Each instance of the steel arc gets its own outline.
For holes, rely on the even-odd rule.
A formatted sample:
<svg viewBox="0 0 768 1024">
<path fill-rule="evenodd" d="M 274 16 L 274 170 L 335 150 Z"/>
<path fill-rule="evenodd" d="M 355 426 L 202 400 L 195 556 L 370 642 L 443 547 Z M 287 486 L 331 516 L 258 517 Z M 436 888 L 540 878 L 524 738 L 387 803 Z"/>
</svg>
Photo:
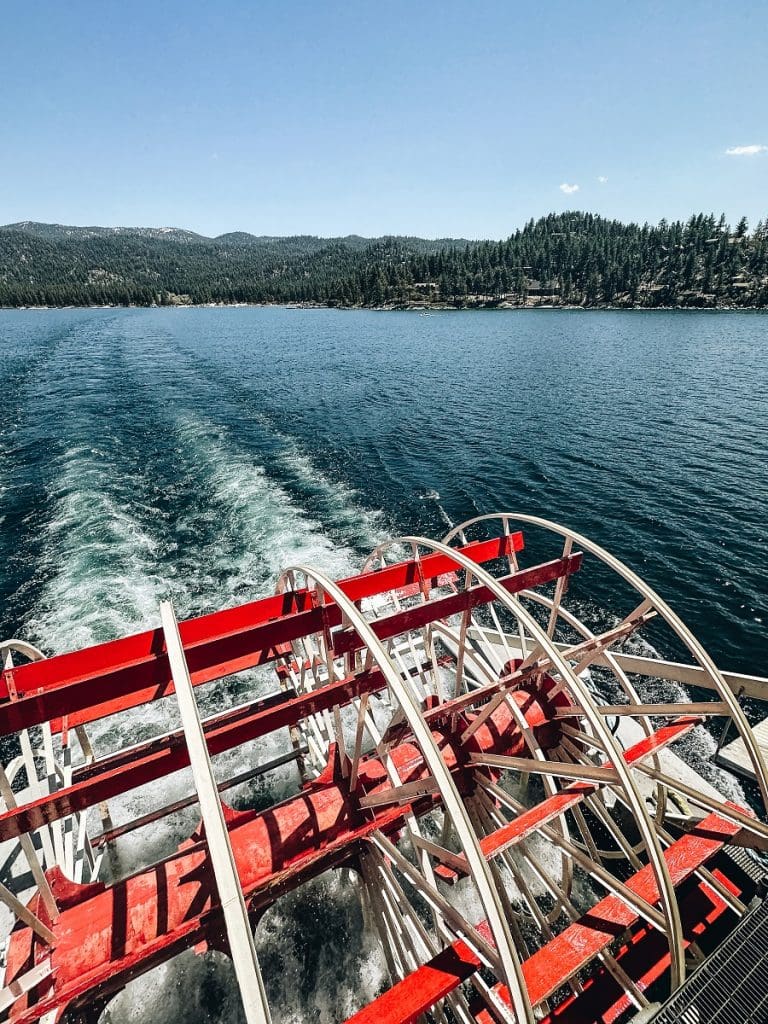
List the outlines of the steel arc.
<svg viewBox="0 0 768 1024">
<path fill-rule="evenodd" d="M 16 638 L 11 638 L 0 642 L 0 658 L 5 662 L 6 658 L 14 653 L 20 654 L 30 661 L 37 661 L 42 660 L 46 657 L 37 647 L 26 641 Z"/>
<path fill-rule="evenodd" d="M 462 611 L 459 622 L 454 628 L 450 617 L 437 619 L 425 627 L 422 644 L 436 662 L 436 645 L 448 646 L 457 661 L 453 691 L 455 696 L 468 694 L 468 684 L 482 682 L 494 689 L 505 672 L 505 663 L 519 652 L 511 646 L 517 641 L 526 653 L 523 634 L 504 640 L 498 657 L 488 643 L 480 650 L 471 639 L 471 634 L 487 635 L 474 612 L 487 608 L 496 627 L 502 630 L 491 600 L 476 608 L 468 606 Z M 507 862 L 504 867 L 513 874 L 515 886 L 523 896 L 521 913 L 508 906 L 508 914 L 513 918 L 533 917 L 545 936 L 551 934 L 550 927 L 568 907 L 573 881 L 573 860 L 563 849 L 560 854 L 558 883 L 555 888 L 548 878 L 542 879 L 549 896 L 554 897 L 552 906 L 541 913 L 514 863 Z M 507 578 L 507 587 L 514 578 L 513 594 L 522 589 L 523 582 L 539 585 L 547 581 L 559 580 L 580 568 L 580 556 L 578 552 L 550 565 L 549 571 L 530 577 L 525 573 L 517 573 L 516 553 L 523 546 L 514 542 L 515 534 L 505 534 L 499 547 L 499 556 L 516 575 Z M 507 701 L 507 705 L 524 740 L 531 757 L 545 763 L 549 754 L 542 747 L 514 701 Z M 386 554 L 409 546 L 396 541 L 376 547 L 364 564 L 364 572 L 386 571 Z M 423 565 L 418 592 L 407 596 L 428 606 L 432 591 L 426 584 L 428 557 L 421 560 L 417 544 L 410 544 L 411 560 L 417 565 Z M 441 581 L 459 596 L 472 592 L 472 576 L 466 572 L 463 587 L 458 572 Z M 477 831 L 492 829 L 488 807 L 469 807 Z M 564 840 L 569 836 L 568 823 L 564 816 L 558 816 L 553 824 Z M 395 592 L 388 596 L 388 603 L 396 614 L 402 612 L 403 598 Z M 556 793 L 556 779 L 542 774 L 542 786 L 551 797 Z M 387 609 L 378 604 L 375 608 L 374 626 Z M 395 647 L 394 652 L 401 670 L 405 667 Z M 517 942 L 524 947 L 523 936 L 518 929 Z M 482 717 L 467 731 L 466 735 L 482 723 Z M 414 641 L 408 636 L 408 644 L 413 651 Z"/>
<path fill-rule="evenodd" d="M 712 658 L 695 635 L 663 598 L 634 571 L 600 545 L 572 529 L 540 517 L 518 512 L 500 512 L 475 517 L 456 526 L 442 539 L 448 545 L 457 537 L 466 537 L 467 531 L 477 524 L 497 520 L 507 524 L 514 523 L 528 524 L 563 537 L 566 543 L 574 543 L 600 560 L 638 592 L 665 621 L 705 673 L 712 686 L 728 709 L 728 713 L 734 723 L 745 746 L 760 789 L 764 810 L 768 813 L 768 768 L 741 706 Z"/>
<path fill-rule="evenodd" d="M 533 590 L 522 590 L 519 596 L 541 605 L 551 613 L 555 608 L 558 619 L 562 619 L 574 632 L 588 641 L 597 640 L 597 635 L 575 615 L 555 599 Z M 636 707 L 642 707 L 640 695 L 609 649 L 604 649 L 602 656 L 630 704 Z M 654 820 L 657 826 L 663 822 L 667 801 L 667 789 L 659 782 L 654 785 Z M 596 847 L 602 860 L 617 860 L 626 857 L 629 848 L 620 842 L 614 849 Z M 639 712 L 633 719 L 647 738 L 653 737 L 654 730 L 650 715 Z M 658 755 L 654 754 L 650 759 L 658 771 L 661 767 Z M 630 847 L 633 854 L 638 854 L 642 846 L 642 842 Z"/>
<path fill-rule="evenodd" d="M 514 600 L 496 578 L 455 549 L 445 543 L 418 536 L 405 536 L 392 541 L 392 545 L 407 545 L 421 547 L 429 551 L 454 557 L 457 563 L 487 588 L 494 597 L 528 632 L 577 702 L 608 757 L 634 816 L 659 888 L 671 958 L 672 985 L 676 987 L 682 984 L 685 977 L 685 958 L 682 925 L 674 888 L 658 837 L 644 800 L 624 759 L 623 752 L 601 715 L 586 684 L 571 668 L 540 624 L 519 602 Z M 459 532 L 459 527 L 452 534 Z"/>
<path fill-rule="evenodd" d="M 568 584 L 599 564 L 585 538 L 559 527 L 557 557 L 538 562 L 511 512 L 464 523 L 443 542 L 413 535 L 380 545 L 358 573 L 337 581 L 305 564 L 285 569 L 271 595 L 185 621 L 164 604 L 160 628 L 50 658 L 20 640 L 0 644 L 0 736 L 7 761 L 0 772 L 0 865 L 10 852 L 21 871 L 0 877 L 0 924 L 12 917 L 0 995 L 0 1022 L 27 1024 L 67 1011 L 96 1015 L 117 992 L 186 949 L 243 952 L 235 980 L 247 1005 L 249 933 L 265 913 L 317 912 L 317 881 L 337 870 L 356 910 L 345 943 L 374 949 L 391 985 L 363 1007 L 359 987 L 334 994 L 339 1015 L 356 1006 L 353 1024 L 599 1024 L 622 1024 L 680 987 L 684 962 L 699 962 L 742 924 L 759 885 L 737 854 L 768 849 L 768 824 L 708 784 L 693 730 L 731 707 L 707 674 L 711 700 L 643 693 L 643 676 L 695 683 L 705 669 L 636 656 L 635 637 L 658 611 L 651 593 L 614 581 L 639 604 L 620 620 Z M 296 1012 L 270 996 L 275 1021 Z M 274 966 L 266 955 L 261 962 L 268 994 Z M 534 517 L 520 518 L 527 534 L 543 529 Z M 103 721 L 92 744 L 84 726 Z M 342 890 L 321 884 L 325 900 Z"/>
<path fill-rule="evenodd" d="M 484 911 L 500 962 L 503 981 L 510 993 L 512 1006 L 518 1022 L 533 1024 L 535 1018 L 524 982 L 520 960 L 505 916 L 502 902 L 465 806 L 413 693 L 390 658 L 385 647 L 362 613 L 333 581 L 309 567 L 293 566 L 287 572 L 299 572 L 322 588 L 323 593 L 332 599 L 342 611 L 343 616 L 366 647 L 395 697 L 439 790 L 444 805 L 456 830 Z M 447 546 L 443 553 L 453 557 Z"/>
</svg>

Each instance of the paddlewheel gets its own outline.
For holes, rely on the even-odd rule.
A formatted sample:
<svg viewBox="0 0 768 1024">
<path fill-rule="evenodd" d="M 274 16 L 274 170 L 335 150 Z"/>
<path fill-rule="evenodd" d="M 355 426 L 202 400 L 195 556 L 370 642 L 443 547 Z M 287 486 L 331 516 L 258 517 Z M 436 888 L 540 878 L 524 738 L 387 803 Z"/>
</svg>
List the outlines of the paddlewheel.
<svg viewBox="0 0 768 1024">
<path fill-rule="evenodd" d="M 0 778 L 1 897 L 8 923 L 0 1014 L 13 1023 L 97 1018 L 110 998 L 136 977 L 187 949 L 224 951 L 231 956 L 247 1020 L 264 1023 L 281 1008 L 268 1006 L 253 939 L 261 917 L 281 896 L 332 869 L 348 868 L 389 970 L 389 987 L 351 1018 L 350 1024 L 580 1022 L 628 1020 L 680 988 L 687 973 L 736 928 L 756 887 L 735 849 L 765 849 L 768 829 L 750 807 L 726 799 L 686 765 L 673 749 L 714 719 L 733 722 L 748 750 L 763 799 L 768 795 L 765 766 L 735 695 L 702 647 L 659 596 L 602 548 L 569 530 L 530 516 L 506 514 L 468 521 L 441 541 L 404 537 L 378 548 L 358 575 L 337 582 L 305 565 L 285 570 L 272 597 L 179 623 L 170 604 L 161 605 L 161 628 L 49 659 L 21 640 L 2 643 L 0 723 L 7 757 Z M 103 881 L 105 865 L 122 842 L 198 803 L 201 825 L 174 853 Z M 693 701 L 674 689 L 663 703 L 652 694 L 653 659 L 637 638 L 643 629 L 658 644 L 664 634 L 689 656 L 699 684 Z M 228 789 L 294 764 L 295 784 L 279 803 L 236 811 L 224 801 Z M 161 805 L 114 825 L 114 806 L 141 786 Z M 180 800 L 163 804 L 164 779 L 190 768 L 194 789 Z M 132 735 L 132 745 L 97 753 L 95 736 Z M 147 721 L 169 721 L 175 713 L 180 728 L 147 736 Z M 612 597 L 610 610 L 591 599 L 590 578 Z M 246 771 L 227 772 L 235 750 L 247 753 Z M 238 698 L 222 710 L 215 692 Z"/>
</svg>

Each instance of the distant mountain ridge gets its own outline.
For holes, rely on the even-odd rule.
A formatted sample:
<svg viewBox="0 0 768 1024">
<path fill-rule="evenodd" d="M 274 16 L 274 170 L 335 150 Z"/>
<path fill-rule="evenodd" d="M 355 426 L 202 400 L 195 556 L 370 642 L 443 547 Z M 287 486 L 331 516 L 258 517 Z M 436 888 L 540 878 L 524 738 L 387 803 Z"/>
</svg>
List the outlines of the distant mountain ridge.
<svg viewBox="0 0 768 1024">
<path fill-rule="evenodd" d="M 207 241 L 206 237 L 191 231 L 170 227 L 147 228 L 139 227 L 76 226 L 30 221 L 23 221 L 0 226 L 1 232 L 24 232 L 37 237 L 54 241 L 81 240 L 92 238 L 100 238 L 126 236 L 133 236 L 182 242 L 193 241 Z"/>
<path fill-rule="evenodd" d="M 588 213 L 567 212 L 532 220 L 505 240 L 425 239 L 408 236 L 361 237 L 263 236 L 231 231 L 213 239 L 179 228 L 81 227 L 25 221 L 0 227 L 0 306 L 139 305 L 266 303 L 385 308 L 451 308 L 559 306 L 768 308 L 768 224 L 761 222 L 750 233 L 745 217 L 733 228 L 712 214 L 695 214 L 686 221 L 651 225 L 625 224 Z"/>
<path fill-rule="evenodd" d="M 280 242 L 299 241 L 320 246 L 331 243 L 345 244 L 351 248 L 360 249 L 386 238 L 396 238 L 403 241 L 440 248 L 447 246 L 472 244 L 470 240 L 445 238 L 431 240 L 410 236 L 383 236 L 372 238 L 355 235 L 327 237 L 308 235 L 258 235 L 243 231 L 228 232 L 217 236 L 207 236 L 185 229 L 173 227 L 142 227 L 120 226 L 113 227 L 68 225 L 31 221 L 21 221 L 0 226 L 0 232 L 20 232 L 52 241 L 79 241 L 96 238 L 132 237 L 183 243 L 212 243 L 238 245 L 273 245 Z"/>
</svg>

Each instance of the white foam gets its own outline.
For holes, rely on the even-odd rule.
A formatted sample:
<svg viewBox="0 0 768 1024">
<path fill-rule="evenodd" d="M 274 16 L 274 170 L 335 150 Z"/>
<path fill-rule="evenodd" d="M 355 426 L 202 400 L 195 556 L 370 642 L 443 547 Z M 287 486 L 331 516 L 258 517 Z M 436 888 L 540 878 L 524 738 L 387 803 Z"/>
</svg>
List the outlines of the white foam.
<svg viewBox="0 0 768 1024">
<path fill-rule="evenodd" d="M 105 453 L 82 446 L 68 449 L 60 458 L 47 500 L 54 511 L 45 529 L 40 571 L 45 580 L 39 605 L 26 624 L 27 634 L 44 650 L 58 653 L 119 636 L 156 622 L 159 599 L 173 587 L 158 576 L 156 565 L 157 542 L 121 499 Z"/>
<path fill-rule="evenodd" d="M 257 951 L 261 963 L 279 965 L 279 969 L 270 971 L 265 982 L 270 1005 L 277 1007 L 281 1021 L 298 1024 L 310 1018 L 324 1024 L 342 1020 L 374 998 L 385 983 L 385 966 L 376 935 L 364 929 L 359 891 L 355 875 L 348 881 L 341 872 L 329 872 L 279 900 L 263 917 L 256 932 Z"/>
<path fill-rule="evenodd" d="M 194 461 L 199 489 L 190 491 L 188 508 L 177 525 L 181 534 L 206 536 L 206 546 L 193 552 L 178 550 L 158 574 L 157 557 L 168 552 L 160 536 L 147 527 L 148 517 L 130 501 L 130 482 L 117 477 L 107 453 L 85 446 L 72 447 L 63 454 L 49 497 L 53 512 L 44 537 L 42 570 L 46 578 L 39 606 L 27 624 L 27 631 L 45 650 L 64 651 L 156 624 L 159 599 L 170 592 L 182 613 L 192 606 L 222 606 L 270 592 L 282 567 L 303 562 L 336 577 L 354 573 L 360 560 L 351 546 L 333 544 L 320 523 L 297 506 L 286 491 L 232 443 L 225 431 L 204 419 L 187 415 L 176 421 L 176 441 L 188 460 Z M 306 952 L 299 941 L 304 916 L 318 903 L 313 887 L 279 902 L 256 933 L 277 1020 L 293 1022 L 311 1015 L 319 1022 L 342 1019 L 381 989 L 384 969 L 374 936 L 366 934 L 351 905 L 359 897 L 336 877 L 319 882 L 325 899 L 346 907 L 344 927 L 317 948 L 317 986 L 307 1005 L 300 980 L 306 969 Z M 186 954 L 143 977 L 112 1002 L 104 1018 L 127 1024 L 167 1021 L 232 1021 L 242 1014 L 229 963 L 216 956 Z M 146 860 L 169 852 L 196 824 L 198 811 L 192 808 L 123 842 L 115 874 L 124 874 Z M 167 703 L 146 706 L 123 718 L 96 724 L 91 730 L 98 749 L 113 748 L 176 725 Z M 159 799 L 166 802 L 187 794 L 192 788 L 188 771 L 164 780 L 161 793 L 151 786 L 111 803 L 114 820 L 119 823 L 145 811 Z M 293 473 L 322 488 L 350 523 L 358 522 L 353 493 L 314 476 L 310 461 L 296 449 L 287 454 Z M 230 774 L 253 762 L 254 751 L 243 747 L 216 763 L 220 774 Z M 250 674 L 248 684 L 256 694 L 276 687 L 273 673 L 264 670 Z M 265 783 L 276 797 L 289 785 L 290 767 Z M 277 752 L 264 750 L 260 740 L 259 760 Z"/>
<path fill-rule="evenodd" d="M 45 581 L 37 607 L 26 623 L 25 634 L 47 652 L 60 653 L 157 625 L 159 600 L 171 595 L 180 615 L 231 605 L 272 592 L 282 568 L 302 562 L 336 577 L 354 573 L 360 560 L 351 547 L 333 544 L 320 523 L 306 514 L 266 472 L 232 443 L 226 431 L 205 419 L 186 414 L 175 421 L 175 441 L 187 464 L 195 465 L 195 478 L 187 481 L 179 505 L 186 510 L 175 525 L 180 535 L 205 538 L 194 550 L 170 543 L 162 533 L 162 522 L 152 531 L 154 511 L 138 504 L 145 481 L 128 479 L 117 469 L 109 452 L 89 445 L 72 445 L 61 455 L 47 497 L 52 513 L 43 538 L 40 573 Z M 179 726 L 175 704 L 165 700 L 88 727 L 100 755 Z M 136 868 L 151 857 L 169 854 L 198 822 L 195 808 L 120 840 L 118 860 L 112 865 L 112 877 Z M 117 825 L 191 792 L 189 773 L 179 772 L 157 786 L 139 790 L 111 802 L 113 819 Z M 267 668 L 246 674 L 199 695 L 203 713 L 211 714 L 227 705 L 275 690 L 275 673 Z M 255 751 L 243 747 L 216 760 L 219 775 L 233 775 L 252 765 Z M 256 759 L 261 762 L 286 751 L 284 735 L 262 738 Z M 293 766 L 288 767 L 267 781 L 276 796 L 284 795 Z M 352 492 L 338 488 L 333 499 L 352 521 L 357 513 L 344 502 L 352 501 Z M 311 475 L 311 463 L 296 450 L 291 454 L 302 474 Z"/>
<path fill-rule="evenodd" d="M 159 600 L 170 593 L 183 615 L 195 606 L 219 607 L 270 593 L 282 568 L 301 562 L 337 577 L 355 572 L 360 563 L 354 544 L 381 541 L 381 516 L 359 509 L 357 493 L 319 474 L 296 444 L 283 444 L 281 468 L 336 508 L 338 530 L 350 538 L 347 544 L 334 544 L 320 521 L 298 505 L 294 497 L 234 442 L 226 429 L 190 412 L 173 417 L 174 438 L 196 477 L 189 485 L 187 508 L 176 525 L 181 535 L 206 539 L 192 551 L 180 548 L 158 573 L 158 555 L 168 555 L 159 532 L 152 532 L 146 516 L 131 503 L 131 482 L 119 477 L 108 453 L 82 444 L 64 452 L 49 497 L 53 513 L 43 537 L 45 582 L 40 605 L 26 625 L 28 636 L 46 650 L 65 651 L 157 624 Z M 358 891 L 333 874 L 284 897 L 268 912 L 257 931 L 257 941 L 276 1021 L 293 1023 L 311 1017 L 321 1024 L 343 1018 L 376 995 L 384 982 L 384 968 L 374 934 L 365 929 L 356 910 Z M 127 1024 L 237 1020 L 241 1013 L 229 963 L 216 956 L 196 957 L 190 952 L 142 978 L 114 1000 L 104 1018 Z M 189 833 L 198 816 L 194 808 L 175 819 L 169 833 L 166 822 L 137 834 L 126 847 L 119 871 L 167 851 Z M 166 703 L 144 707 L 122 722 L 104 722 L 93 730 L 97 746 L 112 747 L 135 741 L 140 730 L 150 733 L 176 725 Z M 703 729 L 690 736 L 686 753 L 700 771 L 710 763 L 713 740 Z M 140 791 L 114 802 L 116 822 L 147 811 L 148 792 Z M 163 782 L 161 797 L 165 803 L 191 791 L 189 773 L 180 773 Z M 225 757 L 227 775 L 252 763 L 253 750 L 246 747 Z M 256 695 L 276 687 L 269 670 L 250 674 L 247 684 Z M 649 681 L 652 695 L 687 699 L 684 689 Z M 481 916 L 475 893 L 466 885 L 459 896 L 473 920 Z M 303 933 L 307 920 L 322 938 L 308 954 Z M 290 774 L 289 770 L 267 783 L 274 795 L 281 795 Z M 277 751 L 261 746 L 259 756 L 264 760 Z M 309 994 L 305 988 L 308 969 L 315 981 Z M 437 493 L 423 496 L 438 503 Z"/>
<path fill-rule="evenodd" d="M 273 1019 L 281 1024 L 302 1024 L 309 1019 L 324 1024 L 342 1020 L 373 999 L 387 983 L 383 957 L 374 934 L 364 931 L 356 883 L 344 881 L 342 875 L 335 871 L 305 885 L 301 892 L 285 895 L 267 911 L 256 930 L 256 945 Z M 102 1020 L 122 1024 L 163 1024 L 182 1020 L 187 1024 L 230 1024 L 244 1020 L 233 969 L 228 958 L 214 952 L 200 956 L 188 951 L 133 982 L 112 1001 Z"/>
<path fill-rule="evenodd" d="M 321 499 L 332 526 L 345 538 L 345 542 L 366 549 L 372 549 L 389 536 L 382 511 L 368 508 L 361 503 L 359 491 L 338 480 L 333 480 L 320 470 L 307 453 L 301 448 L 296 440 L 277 429 L 262 416 L 261 421 L 274 439 L 279 442 L 279 447 L 275 454 L 275 458 L 282 472 L 295 480 L 307 493 Z"/>
<path fill-rule="evenodd" d="M 221 582 L 219 600 L 273 590 L 280 572 L 286 567 L 304 563 L 336 577 L 356 571 L 358 559 L 351 547 L 334 544 L 324 532 L 321 524 L 296 506 L 284 488 L 270 479 L 265 470 L 232 444 L 225 429 L 196 416 L 186 414 L 178 419 L 176 430 L 180 441 L 194 459 L 209 502 L 207 511 L 194 506 L 189 510 L 193 519 L 202 515 L 207 518 L 207 533 L 213 533 L 213 545 L 199 552 L 200 579 L 195 583 L 211 586 L 204 564 L 210 564 Z"/>
</svg>

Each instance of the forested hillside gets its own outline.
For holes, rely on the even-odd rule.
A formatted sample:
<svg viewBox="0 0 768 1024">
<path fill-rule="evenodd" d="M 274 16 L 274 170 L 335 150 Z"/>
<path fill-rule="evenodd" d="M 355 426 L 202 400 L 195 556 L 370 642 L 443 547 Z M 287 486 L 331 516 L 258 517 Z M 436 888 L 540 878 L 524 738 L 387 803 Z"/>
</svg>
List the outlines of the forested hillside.
<svg viewBox="0 0 768 1024">
<path fill-rule="evenodd" d="M 625 224 L 584 213 L 563 213 L 533 221 L 504 241 L 426 240 L 408 237 L 322 239 L 311 236 L 277 238 L 237 232 L 212 238 L 173 229 L 74 228 L 25 222 L 0 228 L 0 306 L 43 305 L 226 303 L 310 303 L 349 307 L 580 305 L 719 307 L 768 307 L 768 223 L 761 222 L 750 232 L 744 218 L 734 228 L 712 215 L 693 215 L 688 221 L 650 225 Z"/>
</svg>

